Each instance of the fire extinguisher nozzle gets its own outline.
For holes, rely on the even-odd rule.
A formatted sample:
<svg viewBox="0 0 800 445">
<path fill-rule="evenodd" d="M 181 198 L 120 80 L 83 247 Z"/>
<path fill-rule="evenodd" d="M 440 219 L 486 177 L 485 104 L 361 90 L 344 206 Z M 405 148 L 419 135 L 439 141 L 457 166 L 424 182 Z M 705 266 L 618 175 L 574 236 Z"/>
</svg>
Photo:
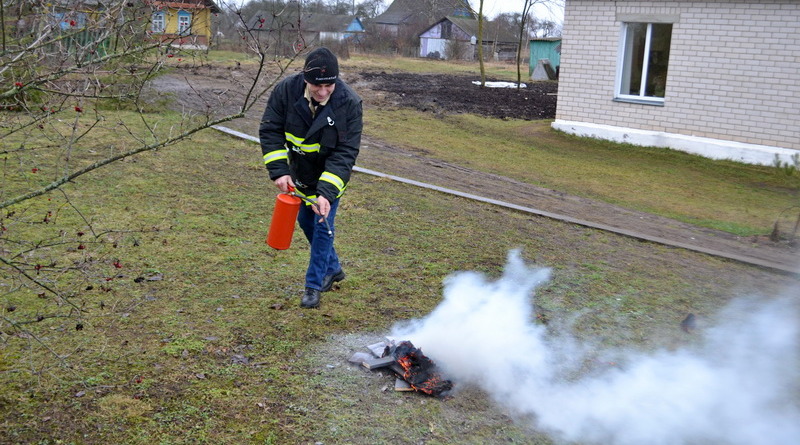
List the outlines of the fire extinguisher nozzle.
<svg viewBox="0 0 800 445">
<path fill-rule="evenodd" d="M 329 237 L 333 237 L 333 233 L 329 223 L 326 217 L 321 217 L 319 221 L 321 223 L 325 222 L 323 223 L 326 225 L 327 233 L 328 233 Z"/>
</svg>

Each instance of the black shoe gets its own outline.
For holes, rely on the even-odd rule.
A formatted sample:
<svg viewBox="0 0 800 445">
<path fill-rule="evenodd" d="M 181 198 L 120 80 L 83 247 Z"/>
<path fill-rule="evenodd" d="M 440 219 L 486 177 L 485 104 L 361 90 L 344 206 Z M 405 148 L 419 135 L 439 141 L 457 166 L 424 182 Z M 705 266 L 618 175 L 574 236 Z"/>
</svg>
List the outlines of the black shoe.
<svg viewBox="0 0 800 445">
<path fill-rule="evenodd" d="M 306 288 L 305 292 L 301 300 L 301 307 L 306 308 L 315 308 L 319 306 L 320 302 L 320 291 L 315 289 L 310 288 Z"/>
<path fill-rule="evenodd" d="M 344 280 L 346 276 L 343 270 L 340 269 L 337 273 L 330 275 L 326 275 L 323 279 L 321 292 L 326 292 L 330 291 L 334 283 L 340 282 L 340 281 Z"/>
</svg>

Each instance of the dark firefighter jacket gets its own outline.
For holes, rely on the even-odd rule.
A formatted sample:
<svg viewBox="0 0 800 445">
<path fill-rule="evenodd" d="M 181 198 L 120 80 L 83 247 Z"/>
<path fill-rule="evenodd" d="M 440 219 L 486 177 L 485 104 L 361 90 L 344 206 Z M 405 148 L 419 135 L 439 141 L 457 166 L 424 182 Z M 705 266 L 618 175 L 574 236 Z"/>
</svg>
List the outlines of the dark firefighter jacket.
<svg viewBox="0 0 800 445">
<path fill-rule="evenodd" d="M 287 78 L 277 84 L 270 96 L 260 124 L 259 132 L 264 162 L 273 181 L 282 175 L 290 174 L 299 192 L 310 198 L 320 195 L 332 201 L 342 195 L 348 183 L 359 149 L 362 130 L 362 105 L 359 96 L 343 82 L 337 79 L 335 88 L 327 104 L 318 111 L 316 118 L 312 119 L 308 101 L 304 96 L 305 84 L 302 73 Z"/>
</svg>

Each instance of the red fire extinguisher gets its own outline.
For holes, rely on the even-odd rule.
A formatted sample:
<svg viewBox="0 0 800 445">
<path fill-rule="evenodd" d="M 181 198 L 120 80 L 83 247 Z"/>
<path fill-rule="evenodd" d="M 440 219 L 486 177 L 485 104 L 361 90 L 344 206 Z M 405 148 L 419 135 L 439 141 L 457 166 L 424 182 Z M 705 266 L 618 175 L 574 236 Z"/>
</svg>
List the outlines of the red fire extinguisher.
<svg viewBox="0 0 800 445">
<path fill-rule="evenodd" d="M 285 250 L 289 248 L 292 240 L 296 221 L 299 211 L 301 203 L 301 199 L 294 194 L 280 193 L 277 197 L 266 242 L 271 247 L 278 250 Z"/>
</svg>

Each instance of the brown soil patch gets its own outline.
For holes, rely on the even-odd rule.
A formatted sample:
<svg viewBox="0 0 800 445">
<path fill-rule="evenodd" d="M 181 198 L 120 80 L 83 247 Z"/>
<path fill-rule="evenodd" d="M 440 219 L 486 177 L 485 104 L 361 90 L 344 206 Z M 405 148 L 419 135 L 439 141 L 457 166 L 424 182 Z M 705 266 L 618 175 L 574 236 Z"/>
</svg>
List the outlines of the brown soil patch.
<svg viewBox="0 0 800 445">
<path fill-rule="evenodd" d="M 557 91 L 557 82 L 534 82 L 524 83 L 525 88 L 477 86 L 474 82 L 480 82 L 479 78 L 468 76 L 421 74 L 400 73 L 396 74 L 362 72 L 359 76 L 371 84 L 373 88 L 395 94 L 398 105 L 425 111 L 459 113 L 470 113 L 503 119 L 508 118 L 531 120 L 555 118 Z M 486 86 L 498 80 L 486 79 Z"/>
</svg>

